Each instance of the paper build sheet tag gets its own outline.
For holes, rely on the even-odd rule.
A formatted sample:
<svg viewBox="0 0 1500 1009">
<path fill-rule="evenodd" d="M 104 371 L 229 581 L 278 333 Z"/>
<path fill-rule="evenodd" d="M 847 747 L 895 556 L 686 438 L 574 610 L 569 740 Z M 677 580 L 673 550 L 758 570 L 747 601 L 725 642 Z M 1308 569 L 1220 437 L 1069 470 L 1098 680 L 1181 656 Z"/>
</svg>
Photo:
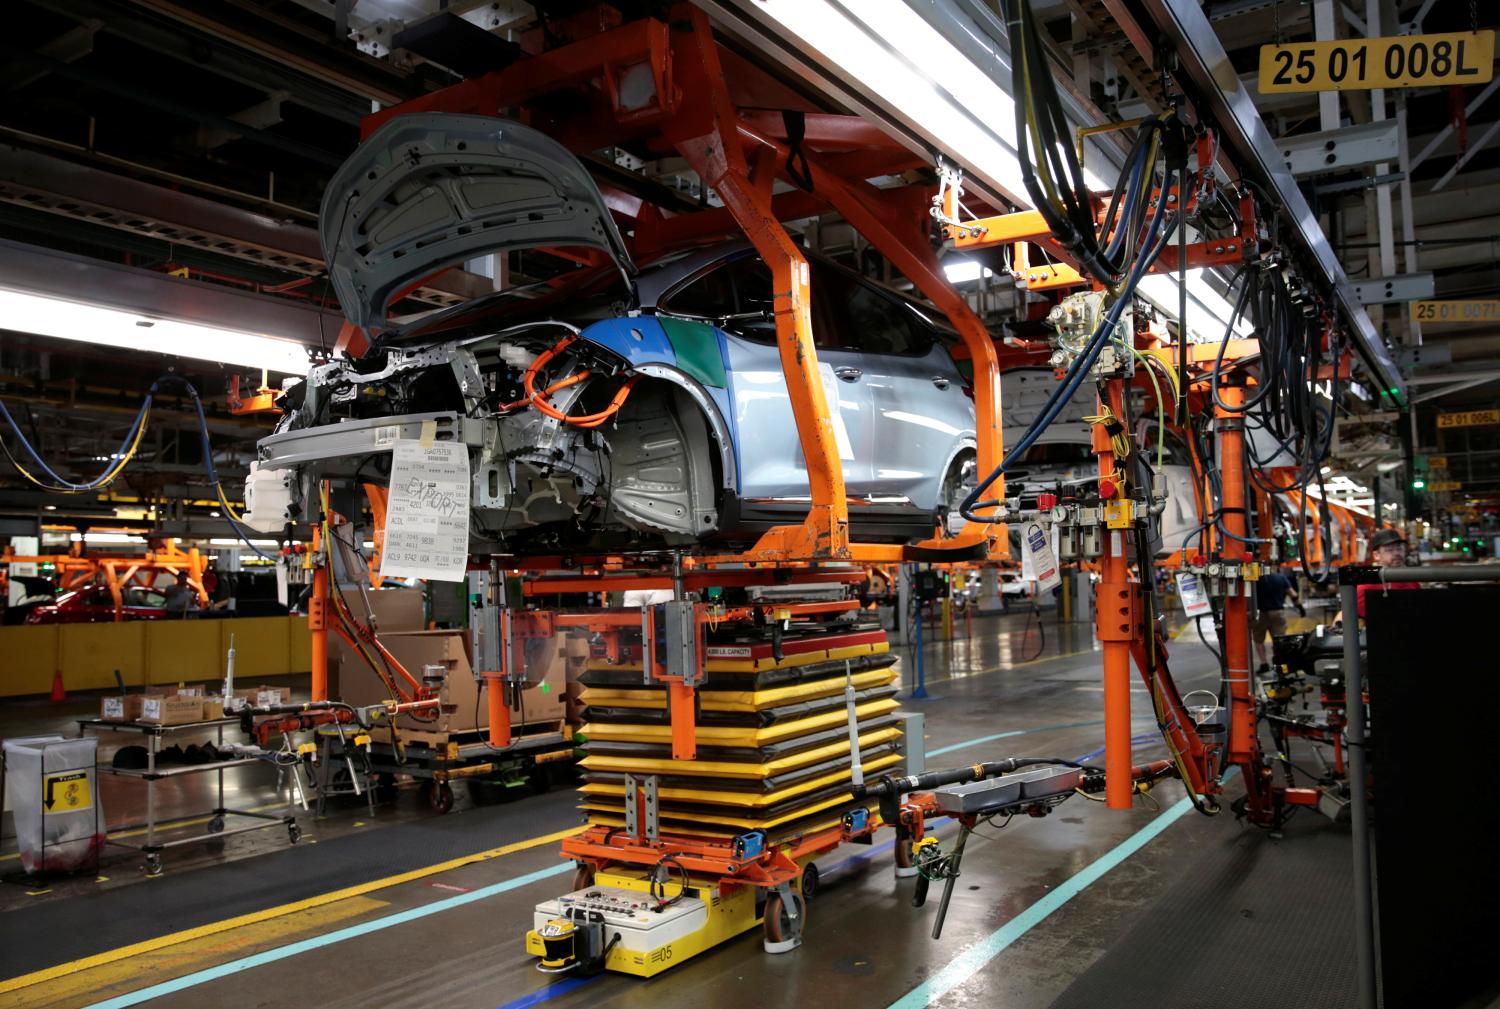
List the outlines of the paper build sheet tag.
<svg viewBox="0 0 1500 1009">
<path fill-rule="evenodd" d="M 1053 547 L 1048 540 L 1048 533 L 1040 523 L 1030 522 L 1023 527 L 1023 566 L 1029 562 L 1030 576 L 1036 580 L 1039 592 L 1049 590 L 1059 585 L 1061 581 Z"/>
<path fill-rule="evenodd" d="M 464 581 L 468 554 L 470 473 L 467 447 L 461 443 L 399 440 L 394 446 L 384 545 L 380 570 L 381 577 L 409 577 L 447 581 Z"/>
<path fill-rule="evenodd" d="M 1179 597 L 1183 605 L 1186 617 L 1195 618 L 1213 613 L 1211 603 L 1198 576 L 1190 572 L 1180 572 L 1176 575 Z"/>
</svg>

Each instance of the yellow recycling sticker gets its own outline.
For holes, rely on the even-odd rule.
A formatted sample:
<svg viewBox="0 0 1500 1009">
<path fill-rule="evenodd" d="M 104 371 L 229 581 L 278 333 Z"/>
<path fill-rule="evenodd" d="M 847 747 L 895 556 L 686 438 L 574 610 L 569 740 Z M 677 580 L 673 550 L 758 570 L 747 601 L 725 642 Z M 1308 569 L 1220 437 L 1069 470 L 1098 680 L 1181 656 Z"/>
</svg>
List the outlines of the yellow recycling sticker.
<svg viewBox="0 0 1500 1009">
<path fill-rule="evenodd" d="M 43 805 L 46 814 L 75 812 L 92 808 L 93 793 L 89 771 L 84 770 L 49 773 L 44 776 Z"/>
</svg>

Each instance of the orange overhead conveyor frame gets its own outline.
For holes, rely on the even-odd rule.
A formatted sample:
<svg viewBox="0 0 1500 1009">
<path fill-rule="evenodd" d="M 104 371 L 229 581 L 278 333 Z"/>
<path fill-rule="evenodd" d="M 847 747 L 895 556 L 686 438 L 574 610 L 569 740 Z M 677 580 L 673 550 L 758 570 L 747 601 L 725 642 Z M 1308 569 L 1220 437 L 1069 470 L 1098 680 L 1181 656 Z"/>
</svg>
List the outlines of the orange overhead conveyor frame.
<svg viewBox="0 0 1500 1009">
<path fill-rule="evenodd" d="M 47 555 L 15 555 L 8 546 L 0 554 L 0 591 L 8 582 L 10 564 L 50 565 L 58 573 L 59 589 L 63 591 L 77 590 L 96 580 L 102 580 L 112 597 L 115 623 L 123 620 L 124 590 L 136 586 L 151 587 L 157 575 L 185 576 L 200 605 L 206 607 L 210 601 L 202 580 L 206 566 L 196 546 L 184 552 L 177 547 L 175 540 L 167 540 L 162 549 L 149 551 L 138 557 L 119 556 Z"/>
<path fill-rule="evenodd" d="M 772 194 L 777 178 L 797 181 L 788 169 L 793 145 L 775 130 L 779 114 L 735 106 L 706 14 L 685 2 L 672 8 L 670 23 L 646 17 L 519 61 L 512 66 L 372 114 L 362 124 L 366 135 L 391 118 L 407 113 L 439 111 L 526 118 L 572 149 L 582 151 L 632 141 L 680 154 L 725 204 L 725 209 L 671 214 L 605 184 L 612 206 L 634 226 L 632 244 L 639 253 L 744 234 L 772 271 L 777 342 L 809 481 L 810 511 L 802 524 L 774 527 L 737 560 L 794 561 L 829 559 L 875 562 L 1004 559 L 1009 553 L 1003 526 L 973 523 L 954 537 L 935 537 L 913 547 L 853 542 L 850 533 L 847 494 L 812 335 L 808 262 L 780 221 L 835 208 L 949 317 L 974 362 L 978 467 L 992 470 L 1002 455 L 999 366 L 993 340 L 983 324 L 945 279 L 923 229 L 930 218 L 925 193 L 877 189 L 862 180 L 921 162 L 856 117 L 810 114 L 795 156 L 806 164 L 810 191 Z M 592 81 L 598 85 L 579 113 L 562 122 L 530 103 Z M 643 104 L 626 108 L 617 85 L 624 71 L 647 66 L 655 92 Z M 364 335 L 345 330 L 339 342 L 353 353 L 365 346 Z"/>
</svg>

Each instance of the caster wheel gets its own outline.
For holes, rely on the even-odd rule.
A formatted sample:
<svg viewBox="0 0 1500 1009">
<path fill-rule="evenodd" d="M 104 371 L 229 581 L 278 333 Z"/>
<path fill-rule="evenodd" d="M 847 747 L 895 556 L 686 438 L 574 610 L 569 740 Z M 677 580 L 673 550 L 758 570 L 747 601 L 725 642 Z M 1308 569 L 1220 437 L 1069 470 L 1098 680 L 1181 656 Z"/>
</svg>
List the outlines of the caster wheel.
<svg viewBox="0 0 1500 1009">
<path fill-rule="evenodd" d="M 436 815 L 444 815 L 452 809 L 454 798 L 453 790 L 447 782 L 432 782 L 427 789 L 427 800 L 430 808 Z"/>
<path fill-rule="evenodd" d="M 799 921 L 795 929 L 779 893 L 773 891 L 768 898 L 764 908 L 763 943 L 766 952 L 773 953 L 789 952 L 801 945 L 802 935 L 806 928 L 807 901 L 799 894 L 793 896 Z"/>
<path fill-rule="evenodd" d="M 291 822 L 288 826 L 288 832 L 289 842 L 294 845 L 298 843 L 302 836 L 302 831 L 299 825 Z"/>
<path fill-rule="evenodd" d="M 160 855 L 155 853 L 150 853 L 146 854 L 145 870 L 147 877 L 156 877 L 162 874 L 163 869 Z"/>
<path fill-rule="evenodd" d="M 216 834 L 222 832 L 225 827 L 225 817 L 222 815 L 215 815 L 210 821 L 207 826 L 207 832 L 211 834 Z"/>
<path fill-rule="evenodd" d="M 804 867 L 801 882 L 801 894 L 805 902 L 810 902 L 815 896 L 820 886 L 820 872 L 815 864 L 809 863 Z"/>
<path fill-rule="evenodd" d="M 583 890 L 593 886 L 595 878 L 595 870 L 591 865 L 581 864 L 576 869 L 572 878 L 571 891 Z"/>
</svg>

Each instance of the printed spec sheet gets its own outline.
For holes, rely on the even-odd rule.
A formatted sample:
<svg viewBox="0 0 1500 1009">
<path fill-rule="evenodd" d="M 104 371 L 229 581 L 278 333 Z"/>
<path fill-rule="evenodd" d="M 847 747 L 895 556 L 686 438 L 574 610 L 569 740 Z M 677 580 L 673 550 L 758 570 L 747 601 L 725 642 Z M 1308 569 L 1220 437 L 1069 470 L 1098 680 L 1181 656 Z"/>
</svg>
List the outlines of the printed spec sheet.
<svg viewBox="0 0 1500 1009">
<path fill-rule="evenodd" d="M 467 447 L 461 443 L 439 442 L 424 445 L 420 440 L 401 439 L 394 446 L 384 545 L 380 569 L 382 577 L 417 578 L 456 582 L 464 580 L 468 556 L 470 471 Z"/>
</svg>

